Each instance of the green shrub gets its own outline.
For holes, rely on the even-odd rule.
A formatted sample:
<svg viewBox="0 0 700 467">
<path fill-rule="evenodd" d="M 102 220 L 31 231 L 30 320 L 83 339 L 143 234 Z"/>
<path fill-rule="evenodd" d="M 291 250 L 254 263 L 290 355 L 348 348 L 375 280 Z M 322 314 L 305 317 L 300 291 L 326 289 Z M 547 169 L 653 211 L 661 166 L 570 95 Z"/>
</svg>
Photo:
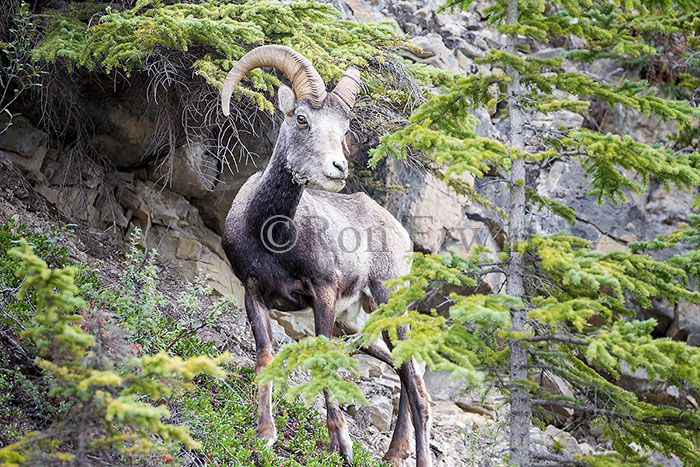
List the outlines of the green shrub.
<svg viewBox="0 0 700 467">
<path fill-rule="evenodd" d="M 39 79 L 42 72 L 40 66 L 30 59 L 29 54 L 37 33 L 36 25 L 28 3 L 4 1 L 2 7 L 7 10 L 0 13 L 0 61 L 2 65 L 0 69 L 0 134 L 4 133 L 13 123 L 13 119 L 21 114 L 13 112 L 13 106 L 23 94 L 34 86 L 40 86 Z"/>
<path fill-rule="evenodd" d="M 159 275 L 156 250 L 142 252 L 138 245 L 141 240 L 141 231 L 137 228 L 132 232 L 126 255 L 126 270 L 119 290 L 104 289 L 94 290 L 90 293 L 92 299 L 100 302 L 114 310 L 120 325 L 131 332 L 131 341 L 139 346 L 144 353 L 171 352 L 184 357 L 202 354 L 213 355 L 215 351 L 213 342 L 203 342 L 196 336 L 199 330 L 214 323 L 219 316 L 235 307 L 235 298 L 231 295 L 215 298 L 212 287 L 207 284 L 208 276 L 200 275 L 178 294 L 177 302 L 169 304 L 165 297 L 159 290 Z"/>
<path fill-rule="evenodd" d="M 185 360 L 162 353 L 132 358 L 117 325 L 113 325 L 113 315 L 106 311 L 88 309 L 74 282 L 76 268 L 72 266 L 52 270 L 33 250 L 25 240 L 20 240 L 19 246 L 9 251 L 9 255 L 20 262 L 17 274 L 25 279 L 18 292 L 21 299 L 31 290 L 35 291 L 36 323 L 21 333 L 36 346 L 38 356 L 36 363 L 53 382 L 49 395 L 61 399 L 62 416 L 47 429 L 32 433 L 0 450 L 0 458 L 4 465 L 19 465 L 27 462 L 38 463 L 72 462 L 85 463 L 94 458 L 125 461 L 164 449 L 171 443 L 180 443 L 189 448 L 197 448 L 200 444 L 190 437 L 186 427 L 167 423 L 170 412 L 164 404 L 154 405 L 170 396 L 176 388 L 190 387 L 183 384 L 199 373 L 220 377 L 225 375 L 219 365 L 228 357 L 224 355 L 214 359 L 204 356 L 191 357 Z"/>
<path fill-rule="evenodd" d="M 280 2 L 271 0 L 248 0 L 234 3 L 217 0 L 207 2 L 171 3 L 149 0 L 141 0 L 131 9 L 119 10 L 89 2 L 72 4 L 66 8 L 48 13 L 49 20 L 45 35 L 31 52 L 35 60 L 65 63 L 70 72 L 76 67 L 107 72 L 122 70 L 127 76 L 156 61 L 164 50 L 185 52 L 197 50 L 192 66 L 195 72 L 213 86 L 219 87 L 228 71 L 252 46 L 266 43 L 286 45 L 304 53 L 326 80 L 338 80 L 350 63 L 362 69 L 374 68 L 375 72 L 369 79 L 370 88 L 379 92 L 394 91 L 398 100 L 407 98 L 390 88 L 385 75 L 395 61 L 411 68 L 423 80 L 441 82 L 449 79 L 448 74 L 428 67 L 412 64 L 386 52 L 392 49 L 411 46 L 396 35 L 389 23 L 365 24 L 340 19 L 339 11 L 330 4 L 313 1 Z M 272 112 L 274 107 L 265 94 L 273 94 L 281 82 L 275 75 L 262 70 L 251 72 L 252 87 L 238 86 L 234 94 L 254 99 L 260 107 Z"/>
<path fill-rule="evenodd" d="M 199 384 L 195 390 L 186 392 L 182 399 L 182 414 L 192 428 L 192 436 L 202 443 L 201 453 L 208 465 L 237 465 L 254 467 L 269 466 L 340 467 L 345 465 L 338 454 L 328 451 L 328 435 L 324 422 L 317 412 L 304 406 L 298 399 L 290 403 L 280 400 L 274 404 L 274 416 L 279 438 L 272 450 L 265 446 L 265 440 L 255 439 L 256 405 L 255 375 L 252 367 L 235 368 L 227 380 L 215 380 L 207 378 Z M 376 460 L 357 442 L 354 447 L 354 465 L 358 467 L 372 467 L 384 465 Z"/>
<path fill-rule="evenodd" d="M 53 229 L 55 236 L 50 237 L 28 230 L 25 224 L 18 223 L 11 218 L 0 224 L 0 292 L 2 301 L 0 311 L 0 325 L 9 325 L 16 333 L 25 326 L 30 324 L 34 312 L 31 304 L 34 298 L 34 291 L 28 291 L 27 300 L 16 300 L 14 294 L 23 283 L 24 277 L 15 273 L 21 261 L 8 255 L 9 250 L 23 238 L 30 244 L 38 256 L 53 267 L 61 267 L 74 264 L 69 257 L 69 251 L 62 242 L 66 235 L 70 235 L 70 226 Z M 79 282 L 89 274 L 82 269 L 79 273 Z"/>
</svg>

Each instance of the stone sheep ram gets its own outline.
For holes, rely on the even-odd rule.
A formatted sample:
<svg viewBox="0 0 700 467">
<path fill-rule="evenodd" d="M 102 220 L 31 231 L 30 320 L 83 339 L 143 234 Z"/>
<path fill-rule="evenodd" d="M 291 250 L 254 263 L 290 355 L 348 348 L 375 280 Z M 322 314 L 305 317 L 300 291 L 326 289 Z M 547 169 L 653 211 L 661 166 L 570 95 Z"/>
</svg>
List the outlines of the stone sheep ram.
<svg viewBox="0 0 700 467">
<path fill-rule="evenodd" d="M 288 47 L 269 45 L 256 48 L 242 57 L 228 74 L 221 95 L 224 115 L 228 115 L 230 99 L 234 88 L 249 70 L 262 67 L 273 67 L 285 74 L 294 88 L 283 86 L 278 91 L 278 102 L 283 118 L 273 154 L 265 170 L 252 176 L 239 191 L 226 218 L 223 246 L 234 272 L 245 288 L 245 306 L 256 344 L 256 373 L 273 359 L 269 309 L 293 311 L 312 307 L 316 334 L 331 338 L 337 315 L 359 299 L 370 313 L 389 298 L 382 282 L 409 273 L 407 256 L 413 248 L 407 232 L 391 214 L 363 193 L 340 194 L 348 175 L 348 164 L 344 152 L 344 143 L 360 82 L 360 72 L 349 68 L 329 94 L 324 82 L 309 60 Z M 415 434 L 416 466 L 431 466 L 429 442 L 430 418 L 429 400 L 414 362 L 408 361 L 397 370 L 401 383 L 400 401 L 396 426 L 385 460 L 397 466 L 408 456 L 411 425 Z M 343 415 L 338 405 L 325 393 L 330 444 L 351 464 L 352 447 Z M 259 388 L 257 435 L 273 444 L 277 436 L 272 414 L 271 382 Z M 378 234 L 358 237 L 353 248 L 338 244 L 344 229 Z M 393 366 L 388 347 L 372 345 L 364 351 Z"/>
</svg>

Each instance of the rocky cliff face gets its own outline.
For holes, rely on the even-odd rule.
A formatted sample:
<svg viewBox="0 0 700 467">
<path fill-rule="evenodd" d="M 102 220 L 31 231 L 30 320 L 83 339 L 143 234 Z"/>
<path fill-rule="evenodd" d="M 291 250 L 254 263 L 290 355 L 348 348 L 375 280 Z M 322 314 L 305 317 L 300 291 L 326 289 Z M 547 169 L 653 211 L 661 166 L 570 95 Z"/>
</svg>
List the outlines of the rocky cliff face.
<svg viewBox="0 0 700 467">
<path fill-rule="evenodd" d="M 224 219 L 235 194 L 249 176 L 264 167 L 276 139 L 275 119 L 264 119 L 257 134 L 241 134 L 224 162 L 210 155 L 205 145 L 180 138 L 172 141 L 173 155 L 166 167 L 153 154 L 151 137 L 159 125 L 155 117 L 144 110 L 147 88 L 136 85 L 123 90 L 93 89 L 86 83 L 86 108 L 95 124 L 94 147 L 108 163 L 98 164 L 57 147 L 31 121 L 21 118 L 0 137 L 0 159 L 11 162 L 30 181 L 33 188 L 68 218 L 78 220 L 96 230 L 107 230 L 117 239 L 124 238 L 135 226 L 143 230 L 148 246 L 158 249 L 161 260 L 188 280 L 200 273 L 208 274 L 213 287 L 222 294 L 240 293 L 240 285 L 231 272 L 219 241 Z M 693 193 L 667 192 L 656 185 L 643 195 L 634 195 L 630 204 L 620 207 L 607 202 L 600 206 L 584 195 L 588 187 L 579 164 L 561 160 L 529 171 L 528 178 L 540 193 L 575 208 L 580 221 L 573 227 L 542 212 L 529 212 L 529 230 L 543 234 L 567 230 L 592 241 L 601 252 L 625 247 L 629 241 L 649 239 L 688 219 Z M 477 243 L 498 251 L 504 237 L 497 218 L 448 189 L 439 179 L 397 161 L 386 161 L 376 175 L 382 184 L 405 186 L 405 190 L 376 192 L 373 196 L 396 216 L 408 230 L 418 251 L 440 253 L 452 249 L 465 254 Z M 482 12 L 489 2 L 475 2 L 467 13 L 435 13 L 439 1 L 355 0 L 332 0 L 344 16 L 360 21 L 390 21 L 423 52 L 403 51 L 404 57 L 457 73 L 469 74 L 489 70 L 473 61 L 504 42 L 504 36 L 486 26 Z M 472 451 L 477 460 L 488 450 L 504 449 L 495 420 L 499 418 L 495 400 L 458 399 L 459 385 L 444 384 L 443 375 L 431 374 L 426 379 L 433 397 L 436 426 L 452 427 L 438 432 L 435 448 L 444 465 L 477 465 L 457 451 L 456 445 Z M 397 402 L 398 384 L 390 370 L 377 363 L 364 362 L 361 371 L 376 402 L 370 408 L 348 408 L 359 426 L 372 426 L 370 433 L 386 433 Z M 673 130 L 653 118 L 643 123 L 617 108 L 600 116 L 591 115 L 587 122 L 575 113 L 562 112 L 547 120 L 547 125 L 573 127 L 594 124 L 653 143 Z M 700 309 L 687 303 L 658 303 L 654 309 L 641 312 L 659 319 L 658 333 L 700 345 Z M 280 332 L 296 339 L 312 333 L 311 316 L 274 312 Z M 479 133 L 503 140 L 507 122 L 495 121 L 485 111 L 477 114 L 481 122 Z M 622 72 L 616 64 L 603 61 L 594 63 L 588 71 L 611 81 L 618 80 Z M 503 186 L 476 182 L 477 189 L 504 206 L 508 194 Z M 544 446 L 565 435 L 553 428 L 534 436 Z M 490 432 L 472 445 L 458 430 Z M 575 440 L 563 443 L 576 453 L 590 449 Z M 532 51 L 540 56 L 558 56 L 561 48 Z M 645 379 L 630 372 L 629 379 Z M 379 440 L 365 435 L 368 444 Z"/>
</svg>

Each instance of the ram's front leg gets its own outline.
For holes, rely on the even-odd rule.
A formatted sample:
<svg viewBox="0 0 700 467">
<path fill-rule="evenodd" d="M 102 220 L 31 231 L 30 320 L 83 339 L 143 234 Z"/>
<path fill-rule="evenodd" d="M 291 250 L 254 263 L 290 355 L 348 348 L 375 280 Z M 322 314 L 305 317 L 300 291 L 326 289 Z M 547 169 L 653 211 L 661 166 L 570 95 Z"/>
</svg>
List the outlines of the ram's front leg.
<svg viewBox="0 0 700 467">
<path fill-rule="evenodd" d="M 351 465 L 353 458 L 352 445 L 345 420 L 337 402 L 331 400 L 331 395 L 328 391 L 324 391 L 327 411 L 327 424 L 331 449 L 338 451 L 348 464 Z M 333 286 L 320 286 L 314 288 L 314 304 L 313 308 L 315 325 L 315 331 L 317 336 L 322 335 L 331 338 L 333 330 L 335 318 L 335 306 L 337 294 L 337 287 Z"/>
<path fill-rule="evenodd" d="M 269 312 L 262 299 L 256 284 L 252 281 L 246 286 L 245 295 L 245 303 L 247 315 L 252 328 L 256 346 L 256 358 L 255 371 L 256 375 L 272 361 L 272 337 Z M 277 433 L 272 414 L 272 383 L 269 382 L 258 388 L 258 419 L 256 429 L 256 436 L 266 440 L 269 447 L 277 440 Z"/>
</svg>

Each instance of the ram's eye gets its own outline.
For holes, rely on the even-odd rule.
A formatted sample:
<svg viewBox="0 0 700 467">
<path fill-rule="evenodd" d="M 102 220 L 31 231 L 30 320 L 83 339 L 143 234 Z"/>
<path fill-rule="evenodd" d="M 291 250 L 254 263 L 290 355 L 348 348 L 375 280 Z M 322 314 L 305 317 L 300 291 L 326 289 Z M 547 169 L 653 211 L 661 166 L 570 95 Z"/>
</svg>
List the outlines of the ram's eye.
<svg viewBox="0 0 700 467">
<path fill-rule="evenodd" d="M 307 123 L 307 120 L 305 116 L 303 115 L 297 115 L 296 119 L 298 124 L 302 124 L 302 125 Z"/>
</svg>

